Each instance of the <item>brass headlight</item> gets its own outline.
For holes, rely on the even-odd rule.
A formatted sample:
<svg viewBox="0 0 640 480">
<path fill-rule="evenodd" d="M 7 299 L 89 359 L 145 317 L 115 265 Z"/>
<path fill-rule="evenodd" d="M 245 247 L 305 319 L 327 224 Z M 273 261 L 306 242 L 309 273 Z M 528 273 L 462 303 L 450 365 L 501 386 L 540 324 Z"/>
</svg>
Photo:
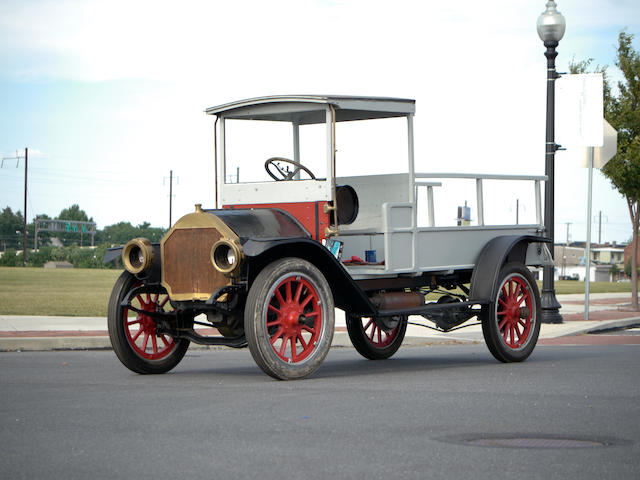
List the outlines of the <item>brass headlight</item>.
<svg viewBox="0 0 640 480">
<path fill-rule="evenodd" d="M 137 238 L 129 241 L 125 246 L 122 252 L 122 258 L 126 270 L 133 274 L 138 274 L 148 269 L 152 264 L 154 257 L 153 248 L 149 240 L 145 238 Z"/>
<path fill-rule="evenodd" d="M 228 276 L 233 276 L 238 272 L 242 259 L 243 255 L 241 247 L 234 242 L 227 239 L 221 239 L 215 243 L 211 249 L 210 258 L 213 265 L 220 272 Z"/>
</svg>

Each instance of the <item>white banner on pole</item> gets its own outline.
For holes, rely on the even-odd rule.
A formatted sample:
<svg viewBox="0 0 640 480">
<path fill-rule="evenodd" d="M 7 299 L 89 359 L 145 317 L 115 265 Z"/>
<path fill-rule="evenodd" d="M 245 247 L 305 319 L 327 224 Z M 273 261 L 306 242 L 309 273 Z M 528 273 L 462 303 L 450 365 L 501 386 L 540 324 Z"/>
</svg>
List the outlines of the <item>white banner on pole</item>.
<svg viewBox="0 0 640 480">
<path fill-rule="evenodd" d="M 589 74 L 563 75 L 556 82 L 556 142 L 561 145 L 569 147 L 581 146 L 586 147 L 601 147 L 603 143 L 603 74 Z"/>
</svg>

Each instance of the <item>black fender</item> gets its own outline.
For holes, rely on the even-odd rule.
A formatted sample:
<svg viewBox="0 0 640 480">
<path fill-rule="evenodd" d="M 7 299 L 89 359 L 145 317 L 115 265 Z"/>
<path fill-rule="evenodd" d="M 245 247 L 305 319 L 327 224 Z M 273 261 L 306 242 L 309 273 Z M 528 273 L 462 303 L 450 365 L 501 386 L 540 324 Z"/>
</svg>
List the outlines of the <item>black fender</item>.
<svg viewBox="0 0 640 480">
<path fill-rule="evenodd" d="M 160 243 L 152 243 L 154 258 L 152 265 L 148 270 L 136 275 L 137 278 L 144 281 L 148 284 L 160 283 L 161 279 L 161 250 Z M 121 258 L 122 252 L 125 246 L 109 247 L 105 252 L 102 263 L 107 264 Z"/>
<path fill-rule="evenodd" d="M 503 266 L 507 263 L 514 261 L 526 264 L 527 250 L 530 243 L 551 243 L 551 239 L 543 237 L 531 235 L 509 235 L 497 237 L 489 241 L 480 252 L 474 267 L 471 279 L 470 292 L 469 296 L 471 300 L 492 300 L 494 297 L 495 290 L 499 274 Z"/>
<path fill-rule="evenodd" d="M 104 255 L 103 260 L 103 264 L 107 264 L 113 261 L 117 258 L 121 257 L 122 251 L 124 248 L 124 246 L 118 246 L 116 247 L 111 247 L 107 249 Z"/>
<path fill-rule="evenodd" d="M 248 239 L 243 246 L 243 251 L 247 258 L 248 267 L 247 279 L 250 286 L 261 270 L 275 260 L 287 257 L 297 257 L 308 261 L 318 268 L 325 277 L 333 293 L 335 305 L 342 310 L 367 316 L 375 314 L 376 310 L 365 293 L 355 282 L 338 260 L 321 244 L 314 240 L 306 238 L 293 238 L 291 239 Z"/>
</svg>

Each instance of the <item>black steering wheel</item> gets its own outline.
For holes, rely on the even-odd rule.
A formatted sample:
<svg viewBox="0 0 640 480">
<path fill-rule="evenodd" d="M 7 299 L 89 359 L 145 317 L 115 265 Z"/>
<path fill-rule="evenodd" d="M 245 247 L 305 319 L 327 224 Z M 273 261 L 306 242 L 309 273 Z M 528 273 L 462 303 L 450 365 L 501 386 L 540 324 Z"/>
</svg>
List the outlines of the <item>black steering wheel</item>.
<svg viewBox="0 0 640 480">
<path fill-rule="evenodd" d="M 271 157 L 265 163 L 265 169 L 272 178 L 277 181 L 287 181 L 292 180 L 295 175 L 301 170 L 305 171 L 313 180 L 317 177 L 306 167 L 300 163 L 283 157 Z M 287 166 L 283 167 L 279 162 L 290 164 L 294 166 L 293 171 Z M 276 173 L 272 172 L 270 168 L 272 165 L 275 169 Z"/>
</svg>

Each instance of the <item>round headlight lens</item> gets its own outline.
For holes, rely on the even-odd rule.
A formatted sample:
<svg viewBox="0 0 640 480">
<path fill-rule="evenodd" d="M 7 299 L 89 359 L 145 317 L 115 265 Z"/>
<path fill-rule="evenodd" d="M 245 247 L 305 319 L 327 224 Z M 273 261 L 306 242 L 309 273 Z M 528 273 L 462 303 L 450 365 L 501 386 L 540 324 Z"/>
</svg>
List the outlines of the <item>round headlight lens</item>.
<svg viewBox="0 0 640 480">
<path fill-rule="evenodd" d="M 123 249 L 122 254 L 122 258 L 126 269 L 131 273 L 138 274 L 150 268 L 154 258 L 153 248 L 149 240 L 142 238 L 136 238 L 128 242 Z"/>
<path fill-rule="evenodd" d="M 230 274 L 236 270 L 241 260 L 241 253 L 237 247 L 226 240 L 221 240 L 212 247 L 211 254 L 211 260 L 215 268 L 226 275 Z"/>
</svg>

